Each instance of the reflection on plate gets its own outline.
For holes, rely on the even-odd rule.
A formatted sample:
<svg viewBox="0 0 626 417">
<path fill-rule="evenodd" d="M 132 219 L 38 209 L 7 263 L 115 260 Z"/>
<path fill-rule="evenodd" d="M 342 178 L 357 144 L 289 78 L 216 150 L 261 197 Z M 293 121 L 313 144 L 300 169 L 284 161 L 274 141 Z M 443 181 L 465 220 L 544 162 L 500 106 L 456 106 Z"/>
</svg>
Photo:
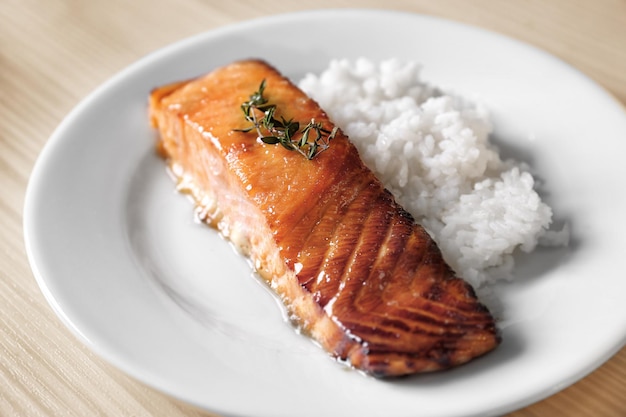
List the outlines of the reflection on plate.
<svg viewBox="0 0 626 417">
<path fill-rule="evenodd" d="M 553 57 L 521 43 L 482 30 L 423 16 L 381 11 L 345 10 L 311 12 L 271 17 L 213 31 L 164 48 L 123 71 L 91 95 L 67 117 L 50 140 L 38 160 L 29 185 L 24 215 L 27 250 L 36 279 L 56 312 L 84 343 L 116 366 L 156 388 L 217 413 L 242 416 L 415 416 L 485 416 L 502 414 L 550 395 L 592 371 L 623 345 L 626 337 L 625 269 L 626 195 L 620 191 L 626 168 L 621 159 L 626 153 L 626 117 L 620 105 L 590 80 Z M 176 193 L 162 163 L 153 153 L 154 133 L 147 123 L 146 102 L 149 91 L 160 84 L 195 76 L 240 58 L 262 57 L 296 80 L 307 72 L 321 70 L 332 58 L 363 56 L 376 60 L 394 57 L 416 60 L 424 63 L 424 79 L 482 101 L 492 110 L 497 142 L 516 156 L 530 162 L 551 192 L 544 198 L 572 228 L 574 242 L 567 249 L 542 250 L 519 261 L 517 282 L 493 289 L 501 309 L 502 345 L 495 352 L 456 370 L 385 382 L 343 369 L 307 339 L 295 333 L 283 319 L 283 311 L 268 290 L 252 274 L 248 265 L 214 232 L 194 221 L 190 202 Z"/>
</svg>

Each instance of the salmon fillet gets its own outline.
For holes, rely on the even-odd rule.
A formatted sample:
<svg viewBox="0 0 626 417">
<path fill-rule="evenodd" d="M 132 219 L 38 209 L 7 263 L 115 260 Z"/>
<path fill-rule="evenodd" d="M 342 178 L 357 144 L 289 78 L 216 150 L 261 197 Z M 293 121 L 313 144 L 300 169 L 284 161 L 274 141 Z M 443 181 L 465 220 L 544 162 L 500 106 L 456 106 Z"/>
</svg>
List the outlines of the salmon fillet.
<svg viewBox="0 0 626 417">
<path fill-rule="evenodd" d="M 355 147 L 339 129 L 327 149 L 310 160 L 279 145 L 262 143 L 256 131 L 244 132 L 250 123 L 245 120 L 241 107 L 265 80 L 265 95 L 285 119 L 320 122 L 329 132 L 335 127 L 319 105 L 267 63 L 255 59 L 230 64 L 199 78 L 155 88 L 150 95 L 151 124 L 159 130 L 158 149 L 179 181 L 179 188 L 193 196 L 201 219 L 218 230 L 250 258 L 257 272 L 282 299 L 294 323 L 333 356 L 357 369 L 378 377 L 386 377 L 441 370 L 465 363 L 494 349 L 500 340 L 493 317 L 479 301 L 470 285 L 457 277 L 443 259 L 440 250 L 428 234 L 394 199 L 370 170 L 363 164 Z"/>
</svg>

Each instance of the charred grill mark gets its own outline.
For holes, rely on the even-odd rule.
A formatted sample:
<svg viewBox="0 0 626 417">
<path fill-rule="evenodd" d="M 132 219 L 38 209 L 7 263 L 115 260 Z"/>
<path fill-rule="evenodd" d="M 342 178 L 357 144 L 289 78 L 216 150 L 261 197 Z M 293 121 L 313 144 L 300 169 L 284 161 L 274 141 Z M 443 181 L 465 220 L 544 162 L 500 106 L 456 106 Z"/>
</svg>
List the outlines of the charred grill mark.
<svg viewBox="0 0 626 417">
<path fill-rule="evenodd" d="M 347 195 L 344 191 L 340 196 L 337 188 L 337 194 L 331 192 L 332 198 L 328 198 L 328 204 L 323 214 L 314 224 L 311 231 L 302 244 L 302 249 L 297 253 L 296 258 L 302 265 L 302 270 L 297 274 L 300 284 L 311 291 L 315 281 L 325 272 L 323 266 L 329 259 L 330 255 L 334 249 L 334 241 L 338 239 L 343 222 L 349 212 L 350 207 L 368 185 L 370 181 L 364 180 L 362 176 L 355 176 L 350 178 L 349 189 L 353 192 Z"/>
<path fill-rule="evenodd" d="M 350 262 L 357 247 L 364 222 L 369 215 L 369 204 L 376 195 L 379 189 L 376 183 L 370 182 L 360 192 L 348 207 L 345 215 L 337 228 L 325 261 L 318 275 L 324 274 L 331 279 L 318 279 L 311 282 L 308 290 L 313 293 L 322 308 L 341 291 L 342 286 L 346 285 L 346 278 Z"/>
<path fill-rule="evenodd" d="M 430 360 L 444 356 L 449 356 L 459 349 L 459 338 L 455 336 L 448 337 L 444 336 L 435 336 L 424 339 L 428 342 L 422 345 L 422 349 L 414 350 L 410 349 L 402 350 L 397 350 L 388 344 L 368 343 L 369 354 L 373 356 L 378 355 L 383 356 L 396 355 L 414 359 L 428 359 Z"/>
<path fill-rule="evenodd" d="M 382 299 L 381 295 L 385 290 L 390 277 L 393 275 L 399 259 L 404 249 L 412 228 L 410 223 L 404 218 L 396 216 L 398 215 L 383 204 L 389 202 L 394 203 L 390 193 L 386 192 L 378 198 L 383 203 L 381 207 L 384 213 L 386 228 L 386 234 L 381 237 L 375 261 L 373 266 L 363 285 L 354 294 L 352 298 L 354 305 L 358 311 L 367 312 L 374 312 L 382 308 Z"/>
<path fill-rule="evenodd" d="M 452 321 L 444 318 L 438 319 L 417 313 L 410 313 L 405 310 L 390 309 L 383 314 L 377 312 L 367 315 L 353 315 L 341 322 L 354 335 L 372 343 L 378 340 L 378 336 L 384 335 L 386 337 L 393 335 L 392 339 L 383 339 L 385 343 L 395 343 L 394 339 L 413 340 L 417 337 L 423 341 L 425 336 L 436 338 L 444 338 L 455 340 L 466 336 L 474 332 L 495 331 L 494 327 L 484 322 L 469 323 Z"/>
<path fill-rule="evenodd" d="M 396 245 L 394 257 L 378 255 L 376 263 L 364 284 L 353 292 L 345 291 L 346 297 L 337 301 L 333 311 L 345 318 L 341 322 L 354 334 L 367 339 L 373 334 L 380 333 L 397 334 L 401 333 L 427 335 L 451 335 L 462 336 L 465 332 L 483 329 L 486 318 L 484 309 L 473 304 L 465 306 L 460 297 L 453 299 L 447 294 L 445 285 L 463 281 L 457 280 L 431 280 L 416 303 L 416 294 L 411 291 L 413 280 L 405 281 L 409 286 L 397 285 L 391 288 L 380 285 L 376 274 L 386 274 L 386 268 L 380 264 L 380 258 L 388 260 L 387 266 L 392 272 L 399 262 L 394 264 L 389 261 L 396 261 L 406 246 L 408 231 L 397 235 L 390 232 L 395 225 L 408 226 L 415 233 L 412 226 L 407 224 L 411 216 L 398 216 L 406 222 L 397 221 L 392 223 L 384 240 L 379 246 L 381 252 L 390 244 L 402 241 L 402 245 Z M 441 269 L 437 247 L 434 243 L 428 246 L 419 264 L 419 268 L 432 268 Z M 409 292 L 410 301 L 404 305 L 397 303 L 381 303 L 381 295 L 389 290 Z M 417 231 L 419 239 L 426 239 L 426 232 Z M 450 303 L 444 306 L 438 303 L 443 297 Z M 397 294 L 388 294 L 388 299 L 397 300 Z M 443 264 L 442 274 L 449 274 L 447 267 Z M 419 259 L 416 255 L 412 259 Z M 452 309 L 450 305 L 457 307 Z M 359 318 L 360 322 L 354 321 Z"/>
<path fill-rule="evenodd" d="M 490 319 L 490 314 L 482 304 L 476 303 L 472 305 L 468 305 L 463 299 L 446 297 L 446 303 L 434 302 L 425 296 L 420 297 L 414 296 L 410 304 L 405 304 L 393 302 L 389 302 L 385 304 L 381 304 L 380 311 L 376 311 L 375 313 L 386 317 L 395 318 L 409 322 L 417 322 L 426 323 L 448 329 L 454 327 L 468 331 L 475 329 L 483 329 L 486 322 L 493 328 L 496 327 Z M 387 295 L 388 300 L 391 296 Z"/>
<path fill-rule="evenodd" d="M 364 287 L 369 285 L 368 279 L 380 256 L 381 247 L 388 235 L 391 215 L 387 210 L 381 209 L 385 195 L 380 193 L 375 198 L 371 199 L 372 203 L 367 209 L 368 213 L 361 226 L 361 233 L 355 245 L 354 250 L 346 265 L 343 283 L 338 292 L 334 297 L 333 311 L 340 315 L 354 310 L 369 313 L 369 309 L 361 307 L 354 302 L 355 297 Z"/>
<path fill-rule="evenodd" d="M 385 350 L 369 352 L 368 357 L 368 364 L 373 370 L 373 374 L 379 377 L 384 377 L 389 376 L 391 366 L 398 366 L 397 362 L 402 361 L 404 366 L 409 367 L 419 367 L 429 371 L 447 369 L 453 366 L 459 361 L 455 360 L 454 349 L 438 351 L 434 349 L 430 351 L 408 353 L 410 352 L 401 353 Z M 393 358 L 393 365 L 390 358 Z"/>
</svg>

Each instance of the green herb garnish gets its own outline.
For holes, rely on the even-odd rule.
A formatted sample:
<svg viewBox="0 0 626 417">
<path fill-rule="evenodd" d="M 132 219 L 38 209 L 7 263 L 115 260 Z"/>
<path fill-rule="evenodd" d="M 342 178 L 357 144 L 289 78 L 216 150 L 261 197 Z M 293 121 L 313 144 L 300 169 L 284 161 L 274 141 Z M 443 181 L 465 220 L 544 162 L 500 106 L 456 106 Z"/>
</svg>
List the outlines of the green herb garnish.
<svg viewBox="0 0 626 417">
<path fill-rule="evenodd" d="M 280 144 L 288 150 L 298 152 L 310 160 L 328 148 L 330 142 L 335 136 L 338 128 L 334 127 L 331 132 L 324 128 L 321 123 L 313 119 L 301 129 L 299 121 L 286 120 L 281 116 L 280 120 L 275 117 L 277 108 L 275 104 L 270 104 L 263 94 L 266 86 L 265 79 L 260 84 L 258 91 L 251 94 L 247 102 L 242 103 L 241 108 L 247 121 L 252 123 L 251 127 L 244 129 L 236 129 L 237 131 L 246 132 L 256 130 L 259 139 L 266 144 Z"/>
</svg>

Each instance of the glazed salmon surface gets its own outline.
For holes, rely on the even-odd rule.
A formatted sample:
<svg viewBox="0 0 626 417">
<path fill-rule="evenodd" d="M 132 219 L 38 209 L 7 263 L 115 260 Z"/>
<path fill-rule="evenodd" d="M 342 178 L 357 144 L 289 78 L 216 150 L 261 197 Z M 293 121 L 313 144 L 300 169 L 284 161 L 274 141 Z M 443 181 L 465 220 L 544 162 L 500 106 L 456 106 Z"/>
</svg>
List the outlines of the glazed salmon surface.
<svg viewBox="0 0 626 417">
<path fill-rule="evenodd" d="M 448 267 L 434 241 L 394 199 L 370 170 L 363 164 L 355 147 L 339 129 L 328 149 L 311 159 L 277 145 L 263 143 L 255 130 L 243 132 L 251 124 L 245 120 L 241 107 L 265 80 L 265 96 L 282 117 L 306 123 L 313 119 L 331 130 L 334 126 L 320 107 L 272 67 L 262 61 L 250 60 L 233 63 L 196 79 L 156 88 L 150 96 L 150 119 L 160 134 L 158 149 L 179 181 L 179 187 L 193 196 L 202 219 L 218 229 L 249 257 L 258 273 L 282 299 L 294 323 L 332 355 L 358 369 L 376 376 L 396 376 L 444 369 L 462 364 L 496 348 L 499 339 L 493 317 L 477 299 L 472 288 Z"/>
</svg>

